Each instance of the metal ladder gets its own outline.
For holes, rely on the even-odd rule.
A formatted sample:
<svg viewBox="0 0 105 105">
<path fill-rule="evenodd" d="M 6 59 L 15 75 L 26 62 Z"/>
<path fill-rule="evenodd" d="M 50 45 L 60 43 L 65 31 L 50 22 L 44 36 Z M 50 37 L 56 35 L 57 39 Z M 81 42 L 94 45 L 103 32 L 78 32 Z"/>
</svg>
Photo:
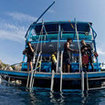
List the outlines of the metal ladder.
<svg viewBox="0 0 105 105">
<path fill-rule="evenodd" d="M 62 68 L 63 62 L 62 64 L 63 60 L 63 51 L 61 51 L 61 58 L 60 65 L 61 63 L 60 68 L 60 74 L 59 72 L 60 76 L 60 92 L 62 92 Z M 53 92 L 54 84 L 54 79 L 55 73 L 53 69 L 52 71 L 51 82 L 50 91 Z"/>
<path fill-rule="evenodd" d="M 36 71 L 39 60 L 39 59 L 41 55 L 41 51 L 38 55 L 37 61 L 35 67 L 35 69 L 32 69 L 31 72 L 30 71 L 28 75 L 26 87 L 32 89 L 34 84 L 34 75 Z"/>
</svg>

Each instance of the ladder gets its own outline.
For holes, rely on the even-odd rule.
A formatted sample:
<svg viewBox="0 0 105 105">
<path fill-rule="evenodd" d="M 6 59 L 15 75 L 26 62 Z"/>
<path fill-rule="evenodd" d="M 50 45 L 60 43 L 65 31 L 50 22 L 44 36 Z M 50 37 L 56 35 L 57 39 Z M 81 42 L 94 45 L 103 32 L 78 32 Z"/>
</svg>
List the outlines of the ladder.
<svg viewBox="0 0 105 105">
<path fill-rule="evenodd" d="M 42 52 L 40 52 L 38 56 L 37 61 L 35 67 L 34 71 L 33 69 L 33 74 L 31 76 L 30 84 L 30 88 L 33 88 L 34 82 L 34 75 L 36 72 L 36 68 L 37 70 L 38 63 L 40 59 L 41 55 Z"/>
<path fill-rule="evenodd" d="M 32 89 L 34 84 L 34 75 L 36 72 L 37 67 L 39 60 L 39 59 L 41 55 L 41 51 L 38 55 L 37 61 L 35 65 L 35 69 L 32 69 L 28 74 L 27 82 L 26 87 Z"/>
</svg>

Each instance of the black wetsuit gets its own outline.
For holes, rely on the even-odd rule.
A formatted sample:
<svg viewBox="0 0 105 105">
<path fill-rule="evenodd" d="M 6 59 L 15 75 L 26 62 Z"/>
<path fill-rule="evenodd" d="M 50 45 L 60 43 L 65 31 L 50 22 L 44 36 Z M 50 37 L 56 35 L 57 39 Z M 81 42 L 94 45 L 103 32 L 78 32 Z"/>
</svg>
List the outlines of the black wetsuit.
<svg viewBox="0 0 105 105">
<path fill-rule="evenodd" d="M 88 44 L 84 45 L 81 47 L 81 49 L 82 57 L 84 55 L 88 55 L 88 60 L 89 58 L 88 64 L 84 65 L 83 63 L 83 69 L 86 71 L 88 71 L 89 62 L 91 65 L 93 63 L 92 54 L 92 50 L 93 50 L 91 46 Z M 86 49 L 85 50 L 85 48 L 86 48 Z M 93 69 L 93 68 L 92 67 L 92 69 Z"/>
<path fill-rule="evenodd" d="M 64 64 L 70 64 L 72 60 L 72 58 L 71 53 L 72 49 L 68 49 L 67 46 L 67 41 L 64 45 L 64 49 L 63 60 Z M 70 50 L 71 50 L 71 51 L 70 52 Z"/>
<path fill-rule="evenodd" d="M 33 60 L 33 58 L 34 54 L 29 46 L 27 48 L 27 62 L 32 62 Z"/>
<path fill-rule="evenodd" d="M 87 54 L 88 54 L 89 58 L 89 62 L 92 63 L 93 62 L 92 55 L 92 50 L 93 50 L 91 46 L 89 44 L 85 44 L 87 45 L 83 45 L 81 48 L 81 51 L 82 55 Z M 88 49 L 85 49 L 86 48 Z"/>
</svg>

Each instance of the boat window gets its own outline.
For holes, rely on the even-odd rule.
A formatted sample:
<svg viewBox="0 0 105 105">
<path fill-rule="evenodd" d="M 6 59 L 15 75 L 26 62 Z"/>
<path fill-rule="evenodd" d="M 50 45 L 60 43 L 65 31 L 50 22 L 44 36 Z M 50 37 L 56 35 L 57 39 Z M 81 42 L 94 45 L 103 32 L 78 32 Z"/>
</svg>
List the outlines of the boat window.
<svg viewBox="0 0 105 105">
<path fill-rule="evenodd" d="M 89 25 L 85 23 L 80 24 L 82 23 L 78 23 L 77 26 L 77 30 L 79 34 L 84 34 L 87 35 L 85 34 L 90 32 L 90 30 Z"/>
<path fill-rule="evenodd" d="M 69 34 L 75 33 L 75 23 L 63 23 L 62 25 L 61 23 L 62 30 L 64 34 L 71 33 Z M 89 34 L 90 29 L 88 24 L 84 23 L 78 23 L 77 26 L 77 30 L 79 34 L 83 34 L 87 35 L 88 32 Z"/>
<path fill-rule="evenodd" d="M 37 35 L 40 35 L 41 33 L 42 30 L 43 32 L 42 31 L 43 35 L 48 34 L 58 34 L 58 24 L 45 24 L 44 26 L 40 25 L 36 26 L 35 29 Z M 43 30 L 42 28 L 43 26 Z"/>
<path fill-rule="evenodd" d="M 71 33 L 75 33 L 75 29 L 74 24 L 70 23 L 63 23 L 65 24 L 61 24 L 61 29 L 63 33 L 64 34 Z"/>
<path fill-rule="evenodd" d="M 75 23 L 73 22 L 64 22 L 60 23 L 56 22 L 58 23 L 45 23 L 43 26 L 41 23 L 36 25 L 38 26 L 35 27 L 35 29 L 37 35 L 41 35 L 41 31 L 43 35 L 48 34 L 58 34 L 59 27 L 58 29 L 59 23 L 61 25 L 61 29 L 64 35 L 65 34 L 71 34 L 75 33 Z M 78 22 L 77 25 L 77 30 L 79 34 L 83 34 L 88 35 L 90 31 L 90 29 L 88 23 L 82 23 Z"/>
</svg>

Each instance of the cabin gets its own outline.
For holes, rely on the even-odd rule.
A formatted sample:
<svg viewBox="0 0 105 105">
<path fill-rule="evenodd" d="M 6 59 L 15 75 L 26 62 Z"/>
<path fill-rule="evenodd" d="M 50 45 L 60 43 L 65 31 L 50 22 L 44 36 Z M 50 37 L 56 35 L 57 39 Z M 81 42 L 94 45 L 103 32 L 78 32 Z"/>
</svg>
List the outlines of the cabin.
<svg viewBox="0 0 105 105">
<path fill-rule="evenodd" d="M 29 40 L 30 41 L 32 45 L 35 50 L 35 56 L 33 60 L 33 65 L 35 65 L 35 63 L 38 59 L 38 62 L 40 62 L 40 67 L 34 66 L 33 70 L 34 69 L 36 69 L 35 67 L 37 67 L 37 69 L 39 72 L 50 72 L 52 71 L 51 64 L 52 66 L 51 56 L 55 51 L 57 54 L 57 61 L 58 61 L 57 65 L 56 72 L 60 72 L 60 70 L 59 68 L 63 69 L 63 57 L 64 44 L 68 38 L 71 38 L 73 41 L 71 48 L 74 49 L 79 50 L 79 47 L 81 47 L 80 41 L 83 40 L 85 40 L 86 43 L 90 44 L 93 49 L 93 51 L 97 52 L 96 48 L 96 44 L 95 39 L 97 35 L 93 28 L 92 27 L 92 23 L 90 22 L 84 22 L 66 21 L 61 21 L 43 22 L 43 21 L 41 22 L 36 24 L 32 24 L 30 27 L 30 29 L 25 37 L 26 39 L 26 44 Z M 73 52 L 75 53 L 71 53 L 72 59 L 71 68 L 71 72 L 79 72 L 80 70 L 79 65 L 80 67 L 80 61 L 81 63 L 79 56 L 81 54 Z M 96 59 L 93 54 L 94 66 L 94 70 L 96 71 L 100 71 L 100 63 L 98 63 L 98 56 Z M 26 71 L 27 69 L 27 58 L 28 57 L 24 56 L 22 67 L 22 71 Z M 89 71 L 91 71 L 91 67 L 89 64 Z M 26 46 L 24 47 L 27 47 L 27 43 Z M 40 53 L 40 58 L 39 56 Z"/>
</svg>

